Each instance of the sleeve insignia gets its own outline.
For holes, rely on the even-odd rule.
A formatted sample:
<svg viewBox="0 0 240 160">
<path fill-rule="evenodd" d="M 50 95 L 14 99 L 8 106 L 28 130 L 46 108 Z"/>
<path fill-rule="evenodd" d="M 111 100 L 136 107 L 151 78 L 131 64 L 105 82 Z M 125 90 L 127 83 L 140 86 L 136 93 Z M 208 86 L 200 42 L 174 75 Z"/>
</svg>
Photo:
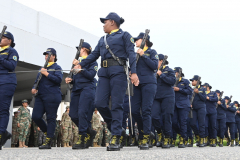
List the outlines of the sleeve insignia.
<svg viewBox="0 0 240 160">
<path fill-rule="evenodd" d="M 159 59 L 158 55 L 156 53 L 155 58 L 158 59 Z"/>
<path fill-rule="evenodd" d="M 97 72 L 98 68 L 96 65 L 94 68 Z"/>
<path fill-rule="evenodd" d="M 13 56 L 13 60 L 17 61 L 17 57 L 15 56 Z"/>
<path fill-rule="evenodd" d="M 130 39 L 130 40 L 134 45 L 134 40 L 132 36 Z"/>
</svg>

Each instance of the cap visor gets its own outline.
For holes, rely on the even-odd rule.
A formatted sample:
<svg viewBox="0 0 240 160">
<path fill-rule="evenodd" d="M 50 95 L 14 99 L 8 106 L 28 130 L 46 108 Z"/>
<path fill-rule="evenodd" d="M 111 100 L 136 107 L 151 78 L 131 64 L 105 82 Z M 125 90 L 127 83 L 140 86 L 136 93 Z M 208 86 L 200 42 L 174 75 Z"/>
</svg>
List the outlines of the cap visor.
<svg viewBox="0 0 240 160">
<path fill-rule="evenodd" d="M 105 20 L 109 20 L 106 18 L 100 18 L 100 20 L 103 24 Z"/>
<path fill-rule="evenodd" d="M 134 39 L 134 43 L 135 42 L 140 38 L 137 37 L 132 38 Z"/>
<path fill-rule="evenodd" d="M 190 81 L 193 81 L 193 79 L 190 79 Z"/>
</svg>

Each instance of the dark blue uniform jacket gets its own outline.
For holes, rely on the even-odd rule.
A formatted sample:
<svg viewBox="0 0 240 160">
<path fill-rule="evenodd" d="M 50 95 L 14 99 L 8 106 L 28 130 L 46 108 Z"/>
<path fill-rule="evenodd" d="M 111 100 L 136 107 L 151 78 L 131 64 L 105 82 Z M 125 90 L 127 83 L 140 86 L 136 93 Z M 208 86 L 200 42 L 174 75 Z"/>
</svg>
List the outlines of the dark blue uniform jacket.
<svg viewBox="0 0 240 160">
<path fill-rule="evenodd" d="M 140 56 L 140 57 L 137 63 L 137 73 L 140 83 L 141 84 L 148 83 L 146 84 L 152 83 L 157 84 L 155 76 L 154 71 L 157 70 L 158 64 L 158 59 L 157 52 L 154 50 L 150 48 L 148 48 L 144 53 L 144 55 Z"/>
<path fill-rule="evenodd" d="M 55 94 L 60 93 L 61 95 L 61 90 L 60 88 L 62 80 L 63 74 L 61 71 L 50 71 L 48 72 L 49 74 L 47 78 L 45 75 L 42 75 L 42 77 L 39 83 L 38 92 L 38 94 L 42 95 L 47 94 Z M 47 70 L 62 70 L 62 68 L 56 63 L 54 63 L 54 64 L 48 67 L 47 66 Z M 36 83 L 38 78 L 41 73 L 38 73 L 37 79 L 36 80 L 34 84 L 34 87 Z"/>
<path fill-rule="evenodd" d="M 0 52 L 0 85 L 5 84 L 17 84 L 16 74 L 14 73 L 7 73 L 10 72 L 14 72 L 15 70 L 16 65 L 17 67 L 17 63 L 19 59 L 19 57 L 17 51 L 13 48 L 11 47 L 9 47 L 1 51 Z"/>
<path fill-rule="evenodd" d="M 179 89 L 179 91 L 176 91 L 175 94 L 175 99 L 176 107 L 179 108 L 185 108 L 190 107 L 189 95 L 193 94 L 192 93 L 192 89 L 189 85 L 190 83 L 187 79 L 181 78 L 181 79 L 177 86 Z"/>
<path fill-rule="evenodd" d="M 173 86 L 174 85 L 176 80 L 175 73 L 172 69 L 167 66 L 162 70 L 162 74 L 159 76 L 157 76 L 157 90 L 155 98 L 156 99 L 171 97 L 174 97 L 175 95 L 174 91 Z"/>
<path fill-rule="evenodd" d="M 198 95 L 196 92 L 192 105 L 193 109 L 207 108 L 206 107 L 206 103 L 205 105 L 206 99 L 206 90 L 205 88 L 201 86 L 202 87 L 198 88 L 199 92 Z"/>
<path fill-rule="evenodd" d="M 226 122 L 234 122 L 235 124 L 235 118 L 236 108 L 234 104 L 235 103 L 231 103 L 229 106 L 229 108 L 227 108 L 226 113 Z"/>
<path fill-rule="evenodd" d="M 225 104 L 225 100 L 224 99 L 220 102 L 223 104 L 219 105 L 218 104 L 217 111 L 217 119 L 225 119 L 226 117 L 226 111 L 227 109 Z"/>
<path fill-rule="evenodd" d="M 217 113 L 216 107 L 217 101 L 218 103 L 218 98 L 216 93 L 212 91 L 206 95 L 209 97 L 209 101 L 207 98 L 206 103 L 206 112 L 207 110 L 206 114 L 213 114 Z"/>
</svg>

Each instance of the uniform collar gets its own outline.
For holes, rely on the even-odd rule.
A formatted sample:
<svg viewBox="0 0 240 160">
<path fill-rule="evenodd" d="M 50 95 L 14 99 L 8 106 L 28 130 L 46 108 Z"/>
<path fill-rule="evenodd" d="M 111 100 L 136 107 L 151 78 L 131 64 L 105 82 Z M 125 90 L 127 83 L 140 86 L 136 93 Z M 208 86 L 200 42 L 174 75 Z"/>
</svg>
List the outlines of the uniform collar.
<svg viewBox="0 0 240 160">
<path fill-rule="evenodd" d="M 111 34 L 119 31 L 119 29 L 114 29 L 116 30 L 112 30 L 109 34 L 111 35 Z"/>
<path fill-rule="evenodd" d="M 206 91 L 206 94 L 208 94 L 212 91 Z"/>
<path fill-rule="evenodd" d="M 148 47 L 144 47 L 143 50 L 144 52 L 148 50 Z"/>
<path fill-rule="evenodd" d="M 87 58 L 87 56 L 81 56 L 83 57 L 79 57 L 79 61 L 81 62 L 82 60 Z"/>
<path fill-rule="evenodd" d="M 5 46 L 0 48 L 0 52 L 10 47 L 11 46 Z"/>
<path fill-rule="evenodd" d="M 179 83 L 182 79 L 182 78 L 181 76 L 179 79 Z"/>
<path fill-rule="evenodd" d="M 47 68 L 48 67 L 52 66 L 55 62 L 48 62 Z"/>
<path fill-rule="evenodd" d="M 200 88 L 201 86 L 200 85 L 196 88 Z"/>
</svg>

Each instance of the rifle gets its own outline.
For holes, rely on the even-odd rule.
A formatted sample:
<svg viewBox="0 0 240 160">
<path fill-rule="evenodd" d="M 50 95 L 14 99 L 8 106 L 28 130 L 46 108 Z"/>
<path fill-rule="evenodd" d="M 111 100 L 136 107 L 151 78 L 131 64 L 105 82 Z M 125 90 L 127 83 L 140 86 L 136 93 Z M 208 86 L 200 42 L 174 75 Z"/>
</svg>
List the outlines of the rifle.
<svg viewBox="0 0 240 160">
<path fill-rule="evenodd" d="M 143 49 L 145 46 L 148 35 L 150 31 L 151 30 L 147 29 L 146 28 L 144 36 L 142 40 L 142 42 L 140 46 L 140 49 Z M 137 53 L 136 62 L 138 62 L 140 55 L 138 54 Z"/>
<path fill-rule="evenodd" d="M 1 41 L 3 36 L 7 28 L 8 27 L 4 25 L 4 26 L 1 33 L 0 34 L 0 43 Z"/>
<path fill-rule="evenodd" d="M 222 91 L 219 96 L 219 101 L 223 100 L 222 99 L 223 93 L 225 92 Z M 216 109 L 218 106 L 218 104 L 216 104 Z"/>
<path fill-rule="evenodd" d="M 228 106 L 230 104 L 232 97 L 232 95 L 231 95 L 227 104 Z"/>
<path fill-rule="evenodd" d="M 39 83 L 42 77 L 42 76 L 41 72 L 40 74 L 35 85 L 34 85 L 33 89 L 36 89 L 37 91 L 39 84 Z M 32 98 L 31 102 L 29 106 L 33 108 L 35 103 L 35 98 L 37 95 L 37 93 L 33 95 Z M 46 60 L 43 68 L 47 69 L 47 66 L 50 58 L 52 54 L 50 53 L 48 53 L 48 57 L 47 60 Z"/>
<path fill-rule="evenodd" d="M 164 58 L 162 63 L 159 69 L 161 72 L 163 70 L 163 66 L 164 66 L 166 59 L 167 61 L 168 56 L 166 55 L 164 55 Z M 158 74 L 156 74 L 156 79 L 158 76 Z"/>
<path fill-rule="evenodd" d="M 176 79 L 176 81 L 174 85 L 175 88 L 178 84 L 179 82 L 180 77 L 181 79 L 182 69 L 179 69 L 179 71 L 178 75 Z"/>
<path fill-rule="evenodd" d="M 71 101 L 71 93 L 72 85 L 71 84 L 67 84 L 67 88 L 65 98 L 64 100 L 66 102 L 64 103 L 69 102 Z M 82 45 L 84 41 L 83 39 L 80 39 L 80 41 L 79 45 L 77 49 L 77 54 L 76 52 L 75 59 L 77 59 L 78 61 L 80 54 L 80 50 L 81 52 Z M 73 73 L 74 72 L 70 71 L 69 75 L 66 77 L 71 78 L 72 78 L 73 74 Z M 71 68 L 71 70 L 74 68 L 75 65 L 73 64 Z"/>
<path fill-rule="evenodd" d="M 196 94 L 194 91 L 193 91 L 191 99 L 190 104 L 192 106 L 193 101 Z M 197 83 L 195 88 L 199 88 L 198 87 L 200 83 L 201 77 L 198 77 Z M 193 108 L 191 106 L 190 113 L 189 114 L 189 118 L 193 118 L 193 113 L 192 112 Z"/>
</svg>

